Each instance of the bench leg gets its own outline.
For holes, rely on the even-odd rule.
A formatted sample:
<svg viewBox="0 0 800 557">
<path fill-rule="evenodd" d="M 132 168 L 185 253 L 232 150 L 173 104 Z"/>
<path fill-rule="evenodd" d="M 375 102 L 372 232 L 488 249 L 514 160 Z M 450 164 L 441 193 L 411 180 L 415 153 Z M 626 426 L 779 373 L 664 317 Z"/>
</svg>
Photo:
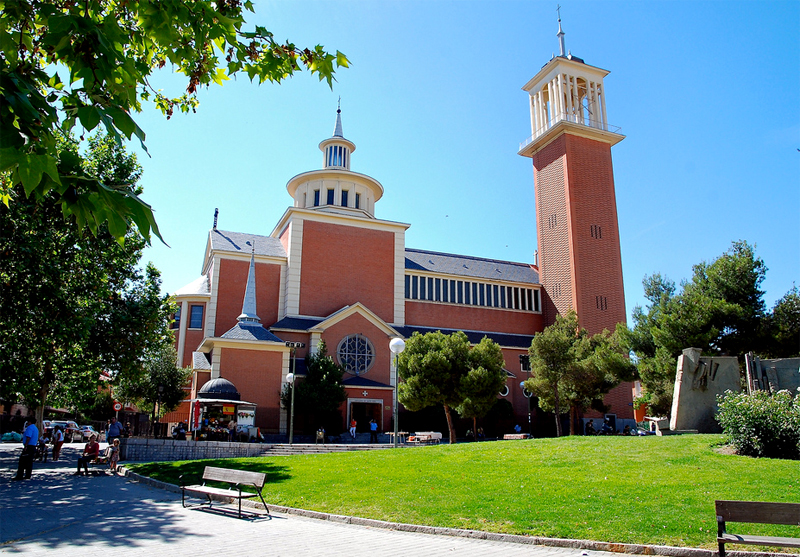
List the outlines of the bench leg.
<svg viewBox="0 0 800 557">
<path fill-rule="evenodd" d="M 718 544 L 719 548 L 719 557 L 725 557 L 726 554 L 725 549 L 725 544 L 721 542 Z"/>
</svg>

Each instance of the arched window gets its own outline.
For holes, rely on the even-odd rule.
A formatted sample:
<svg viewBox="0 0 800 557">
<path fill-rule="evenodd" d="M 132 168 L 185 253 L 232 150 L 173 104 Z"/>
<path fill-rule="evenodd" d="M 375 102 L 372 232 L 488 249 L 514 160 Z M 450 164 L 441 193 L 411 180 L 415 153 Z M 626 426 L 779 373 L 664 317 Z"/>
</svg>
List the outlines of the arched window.
<svg viewBox="0 0 800 557">
<path fill-rule="evenodd" d="M 373 365 L 375 352 L 372 344 L 367 337 L 360 334 L 356 334 L 345 337 L 341 340 L 337 348 L 337 354 L 339 362 L 346 370 L 347 372 L 357 376 L 365 374 Z"/>
</svg>

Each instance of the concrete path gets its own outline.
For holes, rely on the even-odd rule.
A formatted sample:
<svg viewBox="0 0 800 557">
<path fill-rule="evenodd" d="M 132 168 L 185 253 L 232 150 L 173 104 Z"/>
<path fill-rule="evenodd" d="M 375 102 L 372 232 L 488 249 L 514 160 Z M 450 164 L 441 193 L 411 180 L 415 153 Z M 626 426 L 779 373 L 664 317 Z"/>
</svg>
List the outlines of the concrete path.
<svg viewBox="0 0 800 557">
<path fill-rule="evenodd" d="M 23 555 L 57 554 L 61 557 L 83 557 L 116 555 L 157 557 L 178 556 L 342 556 L 353 557 L 418 556 L 433 557 L 454 555 L 560 557 L 582 556 L 611 557 L 619 554 L 556 548 L 387 530 L 281 514 L 245 520 L 208 510 L 182 508 L 179 495 L 111 475 L 85 477 L 73 475 L 81 444 L 64 445 L 60 462 L 35 463 L 32 480 L 11 481 L 16 470 L 20 444 L 0 444 L 0 553 Z"/>
</svg>

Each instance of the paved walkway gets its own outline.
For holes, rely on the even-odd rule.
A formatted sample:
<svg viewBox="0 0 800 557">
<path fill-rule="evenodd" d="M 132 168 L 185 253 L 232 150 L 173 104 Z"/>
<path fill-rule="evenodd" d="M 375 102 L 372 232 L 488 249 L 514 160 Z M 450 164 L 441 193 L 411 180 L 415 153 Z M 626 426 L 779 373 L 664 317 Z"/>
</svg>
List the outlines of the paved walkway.
<svg viewBox="0 0 800 557">
<path fill-rule="evenodd" d="M 113 555 L 158 557 L 175 556 L 343 556 L 352 557 L 476 555 L 485 556 L 573 557 L 583 555 L 595 557 L 620 557 L 612 553 L 555 548 L 387 530 L 279 514 L 244 520 L 207 510 L 182 508 L 179 495 L 150 487 L 112 475 L 86 477 L 73 475 L 81 444 L 64 445 L 60 462 L 34 463 L 33 480 L 11 481 L 16 469 L 20 444 L 0 444 L 0 553 L 27 555 L 57 554 L 61 557 L 84 557 Z"/>
</svg>

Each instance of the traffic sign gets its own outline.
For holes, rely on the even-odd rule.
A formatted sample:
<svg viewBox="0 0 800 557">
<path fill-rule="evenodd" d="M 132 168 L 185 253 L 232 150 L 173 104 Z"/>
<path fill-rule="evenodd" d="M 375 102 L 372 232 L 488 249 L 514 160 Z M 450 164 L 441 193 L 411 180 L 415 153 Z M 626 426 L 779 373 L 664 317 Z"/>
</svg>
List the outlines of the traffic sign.
<svg viewBox="0 0 800 557">
<path fill-rule="evenodd" d="M 113 407 L 115 411 L 120 411 L 122 408 L 122 404 L 119 402 L 115 402 Z"/>
</svg>

